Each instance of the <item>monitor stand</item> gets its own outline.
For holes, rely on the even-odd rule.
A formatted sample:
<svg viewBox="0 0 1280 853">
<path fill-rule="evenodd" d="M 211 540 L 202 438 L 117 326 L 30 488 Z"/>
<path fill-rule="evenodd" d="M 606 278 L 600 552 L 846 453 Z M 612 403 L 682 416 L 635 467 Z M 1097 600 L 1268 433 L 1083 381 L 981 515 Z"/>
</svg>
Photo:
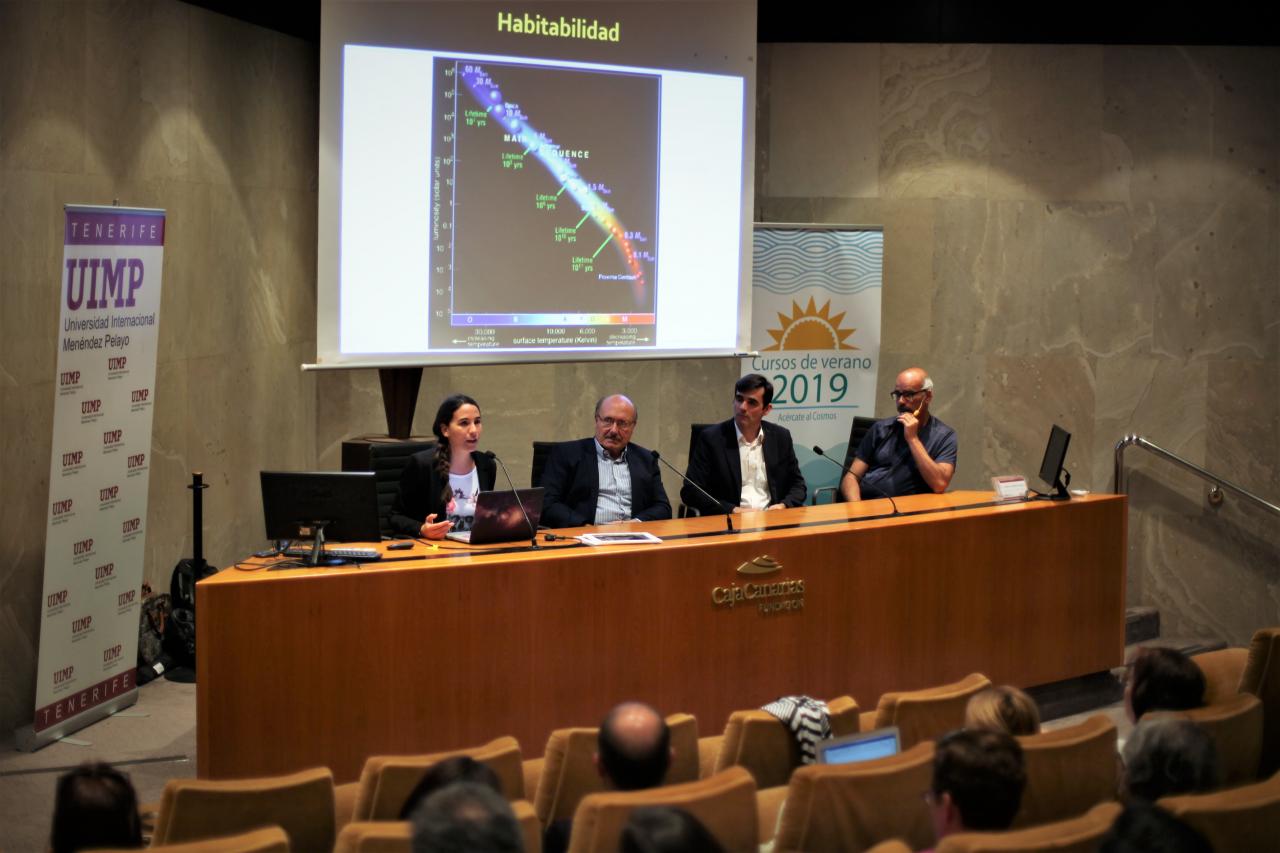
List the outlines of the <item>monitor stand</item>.
<svg viewBox="0 0 1280 853">
<path fill-rule="evenodd" d="M 311 552 L 306 561 L 307 565 L 313 567 L 321 565 L 332 565 L 344 563 L 346 561 L 339 561 L 339 563 L 332 563 L 325 553 L 325 537 L 324 532 L 329 520 L 319 520 L 306 525 L 300 525 L 300 531 L 310 528 L 312 535 L 312 545 Z"/>
<path fill-rule="evenodd" d="M 1035 493 L 1035 500 L 1065 501 L 1071 498 L 1068 488 L 1071 478 L 1070 472 L 1062 468 L 1054 482 L 1052 491 L 1048 493 Z"/>
</svg>

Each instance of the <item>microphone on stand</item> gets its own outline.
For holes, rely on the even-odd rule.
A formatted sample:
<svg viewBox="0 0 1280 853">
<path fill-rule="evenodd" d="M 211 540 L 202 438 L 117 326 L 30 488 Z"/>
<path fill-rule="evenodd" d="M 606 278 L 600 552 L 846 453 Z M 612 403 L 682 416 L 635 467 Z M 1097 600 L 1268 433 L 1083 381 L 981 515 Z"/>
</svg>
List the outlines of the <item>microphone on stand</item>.
<svg viewBox="0 0 1280 853">
<path fill-rule="evenodd" d="M 499 464 L 520 508 L 527 525 L 530 529 L 531 533 L 531 547 L 535 548 L 539 548 L 536 536 L 536 528 L 529 517 L 521 499 L 518 491 L 515 487 L 505 465 L 497 454 L 492 451 L 482 451 L 482 455 L 494 460 Z"/>
<path fill-rule="evenodd" d="M 835 465 L 841 469 L 844 474 L 852 475 L 850 467 L 844 465 L 828 456 L 821 447 L 815 445 L 812 449 L 818 456 Z M 897 507 L 892 496 L 885 495 L 885 498 L 889 500 L 893 509 L 893 515 L 896 516 L 901 514 Z"/>
<path fill-rule="evenodd" d="M 710 500 L 721 507 L 728 506 L 727 502 L 722 501 L 714 497 L 703 487 L 689 478 L 661 457 L 658 451 L 651 450 L 653 457 L 677 475 L 685 482 L 690 484 Z M 727 532 L 734 533 L 738 532 L 732 524 L 732 511 L 730 507 L 725 513 L 727 528 Z"/>
</svg>

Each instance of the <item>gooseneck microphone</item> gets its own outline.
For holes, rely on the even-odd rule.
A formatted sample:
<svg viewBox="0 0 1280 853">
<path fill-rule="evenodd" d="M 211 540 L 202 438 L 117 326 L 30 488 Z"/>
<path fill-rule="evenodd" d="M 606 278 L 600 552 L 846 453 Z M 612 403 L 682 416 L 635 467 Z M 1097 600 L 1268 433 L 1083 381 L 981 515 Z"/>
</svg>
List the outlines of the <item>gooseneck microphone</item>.
<svg viewBox="0 0 1280 853">
<path fill-rule="evenodd" d="M 516 499 L 517 503 L 520 508 L 527 525 L 530 529 L 531 535 L 531 547 L 536 548 L 540 547 L 536 538 L 536 528 L 529 517 L 521 499 L 518 491 L 515 487 L 505 465 L 497 454 L 492 451 L 482 451 L 482 455 L 497 462 L 501 468 Z"/>
<path fill-rule="evenodd" d="M 691 485 L 710 500 L 721 507 L 728 507 L 727 503 L 716 498 L 700 485 L 689 478 L 661 457 L 658 451 L 651 450 L 653 457 L 677 475 L 685 482 Z M 727 532 L 734 533 L 738 532 L 732 524 L 732 508 L 725 510 Z"/>
<path fill-rule="evenodd" d="M 850 467 L 843 465 L 827 455 L 823 449 L 819 446 L 816 445 L 811 448 L 815 454 L 841 469 L 844 474 L 852 475 Z"/>
<path fill-rule="evenodd" d="M 838 462 L 826 454 L 824 450 L 818 445 L 811 447 L 815 454 L 841 469 L 843 473 L 852 476 L 851 468 Z M 889 500 L 895 516 L 901 514 L 897 507 L 892 496 L 886 495 L 885 498 Z M 840 490 L 837 486 L 837 494 Z"/>
</svg>

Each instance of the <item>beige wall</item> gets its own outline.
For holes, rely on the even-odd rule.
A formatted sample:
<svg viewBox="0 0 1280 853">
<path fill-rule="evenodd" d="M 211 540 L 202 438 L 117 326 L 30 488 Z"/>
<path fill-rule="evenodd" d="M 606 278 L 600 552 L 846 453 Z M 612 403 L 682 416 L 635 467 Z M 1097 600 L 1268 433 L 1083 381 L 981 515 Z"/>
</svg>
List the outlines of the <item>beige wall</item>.
<svg viewBox="0 0 1280 853">
<path fill-rule="evenodd" d="M 1036 472 L 1051 421 L 1073 432 L 1069 464 L 1075 486 L 1102 491 L 1112 488 L 1113 447 L 1133 431 L 1280 504 L 1280 290 L 1277 191 L 1280 186 L 1280 51 L 1263 49 L 1065 46 L 762 45 L 756 218 L 766 221 L 884 224 L 886 249 L 880 386 L 887 388 L 899 366 L 917 362 L 931 370 L 937 383 L 935 411 L 961 433 L 956 487 L 982 488 L 993 473 Z M 1198 635 L 1245 643 L 1258 626 L 1280 624 L 1280 520 L 1230 499 L 1217 511 L 1207 506 L 1201 481 L 1132 449 L 1129 600 L 1159 606 L 1166 635 Z"/>
<path fill-rule="evenodd" d="M 1276 195 L 1280 76 L 1275 51 L 1156 48 L 825 46 L 761 46 L 757 203 L 759 220 L 882 223 L 887 237 L 881 386 L 908 361 L 925 364 L 938 382 L 937 411 L 962 433 L 958 487 L 981 487 L 992 473 L 1036 468 L 1050 420 L 1074 432 L 1071 463 L 1077 486 L 1109 488 L 1111 447 L 1124 432 L 1137 431 L 1274 499 L 1280 495 L 1280 437 Z M 52 413 L 61 203 L 75 201 L 165 207 L 169 212 L 145 575 L 163 588 L 175 561 L 191 554 L 188 472 L 206 472 L 206 557 L 224 566 L 263 539 L 256 473 L 261 467 L 337 467 L 342 437 L 385 430 L 376 375 L 370 372 L 303 374 L 296 367 L 314 357 L 317 54 L 315 46 L 174 2 L 0 2 L 0 329 L 0 543 L 0 731 L 29 720 L 33 691 Z M 1280 572 L 1274 521 L 1230 502 L 1218 512 L 1205 508 L 1198 483 L 1161 465 L 1138 459 L 1131 530 L 1131 600 L 1157 603 L 1176 630 L 1209 632 L 1241 642 L 1256 625 L 1280 623 Z M 688 422 L 725 417 L 735 362 L 707 360 L 429 369 L 425 371 L 416 431 L 425 433 L 440 396 L 462 390 L 480 399 L 487 418 L 485 444 L 504 456 L 518 484 L 527 482 L 531 439 L 583 435 L 590 431 L 590 403 L 606 390 L 626 389 L 641 407 L 636 439 L 684 464 Z"/>
<path fill-rule="evenodd" d="M 167 592 L 171 567 L 192 549 L 189 471 L 205 471 L 205 555 L 223 566 L 262 538 L 256 471 L 264 466 L 309 468 L 315 461 L 315 379 L 296 368 L 314 357 L 317 88 L 316 47 L 177 2 L 0 2 L 0 294 L 0 454 L 4 467 L 0 498 L 0 732 L 31 720 L 39 624 L 58 324 L 58 270 L 61 258 L 61 204 L 75 202 L 161 207 L 168 211 L 145 566 L 146 579 Z"/>
</svg>

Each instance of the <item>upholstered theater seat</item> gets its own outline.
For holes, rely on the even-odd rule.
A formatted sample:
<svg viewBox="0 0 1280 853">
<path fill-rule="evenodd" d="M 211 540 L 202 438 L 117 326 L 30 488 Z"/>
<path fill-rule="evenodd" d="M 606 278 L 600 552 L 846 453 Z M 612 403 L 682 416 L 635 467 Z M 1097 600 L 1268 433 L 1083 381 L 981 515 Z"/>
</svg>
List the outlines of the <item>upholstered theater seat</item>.
<svg viewBox="0 0 1280 853">
<path fill-rule="evenodd" d="M 373 756 L 367 759 L 357 782 L 337 786 L 335 794 L 337 820 L 339 827 L 350 821 L 397 820 L 407 798 L 427 770 L 442 760 L 457 756 L 467 756 L 490 767 L 500 779 L 504 796 L 511 800 L 524 799 L 524 780 L 520 746 L 514 737 L 501 737 L 479 747 L 423 755 Z"/>
<path fill-rule="evenodd" d="M 551 733 L 543 758 L 526 762 L 526 780 L 536 768 L 538 779 L 533 799 L 534 809 L 545 827 L 556 821 L 572 817 L 583 796 L 605 790 L 605 786 L 595 766 L 594 758 L 597 748 L 598 728 L 562 728 Z M 690 715 L 679 713 L 666 717 L 674 756 L 665 783 L 670 784 L 696 780 L 699 776 L 697 720 Z"/>
<path fill-rule="evenodd" d="M 927 848 L 934 841 L 929 811 L 921 796 L 931 784 L 935 747 L 933 741 L 925 741 L 897 755 L 855 764 L 835 765 L 814 765 L 798 768 L 792 775 L 774 847 L 775 852 L 825 850 L 861 850 L 888 839 L 900 838 L 916 849 Z"/>
<path fill-rule="evenodd" d="M 1215 743 L 1221 787 L 1233 787 L 1257 781 L 1262 752 L 1264 713 L 1261 701 L 1250 693 L 1241 693 L 1218 703 L 1182 712 L 1149 712 L 1144 718 L 1174 717 L 1191 720 L 1207 731 Z"/>
<path fill-rule="evenodd" d="M 673 806 L 689 812 L 706 827 L 726 851 L 741 853 L 755 853 L 758 845 L 756 806 L 756 787 L 749 773 L 742 768 L 734 767 L 706 779 L 638 791 L 594 793 L 584 798 L 575 812 L 568 853 L 613 853 L 618 850 L 620 836 L 632 810 L 644 806 Z"/>
<path fill-rule="evenodd" d="M 1195 655 L 1191 659 L 1200 669 L 1205 677 L 1206 687 L 1204 698 L 1205 704 L 1216 704 L 1234 696 L 1240 691 L 1240 681 L 1245 668 L 1248 656 L 1248 648 L 1233 647 Z"/>
<path fill-rule="evenodd" d="M 1157 803 L 1205 835 L 1216 851 L 1251 851 L 1274 850 L 1280 837 L 1280 772 L 1265 781 L 1207 794 L 1173 796 L 1160 799 Z"/>
<path fill-rule="evenodd" d="M 1246 665 L 1240 681 L 1239 690 L 1257 696 L 1264 705 L 1264 730 L 1260 776 L 1268 776 L 1280 769 L 1280 626 L 1258 630 L 1254 635 L 1248 651 Z"/>
<path fill-rule="evenodd" d="M 290 849 L 299 851 L 331 849 L 335 835 L 333 774 L 326 768 L 317 768 L 284 776 L 238 780 L 176 779 L 166 783 L 157 817 L 152 846 L 214 838 L 274 825 L 281 827 L 288 835 Z"/>
<path fill-rule="evenodd" d="M 892 726 L 899 727 L 902 748 L 906 749 L 925 740 L 933 740 L 963 725 L 965 711 L 968 701 L 973 695 L 992 684 L 987 677 L 974 672 L 957 682 L 918 690 L 886 693 L 880 697 L 876 710 L 861 714 L 861 732 Z"/>
<path fill-rule="evenodd" d="M 1057 853 L 1095 853 L 1099 841 L 1106 833 L 1122 810 L 1120 803 L 1111 802 L 1097 805 L 1082 816 L 1039 826 L 1002 832 L 978 832 L 954 834 L 943 839 L 936 848 L 936 853 L 979 853 L 986 851 L 1037 853 L 1042 850 Z"/>
<path fill-rule="evenodd" d="M 1017 738 L 1024 751 L 1027 780 L 1020 809 L 1013 824 L 1014 828 L 1029 827 L 1080 816 L 1098 803 L 1115 800 L 1117 785 L 1117 728 L 1106 716 L 1096 715 L 1077 725 Z"/>
<path fill-rule="evenodd" d="M 737 710 L 730 715 L 718 749 L 712 772 L 720 772 L 732 766 L 741 766 L 749 771 L 760 789 L 787 785 L 793 770 L 801 765 L 801 754 L 798 742 L 789 728 L 776 717 L 764 710 Z M 859 709 L 855 700 L 848 696 L 842 696 L 828 702 L 828 716 L 833 738 L 856 733 L 859 729 Z"/>
<path fill-rule="evenodd" d="M 167 853 L 290 853 L 289 839 L 284 830 L 277 826 L 270 826 L 234 835 L 160 846 L 152 845 L 149 849 L 167 851 Z M 109 850 L 118 852 L 120 848 L 104 848 L 96 850 L 83 850 L 82 853 L 105 853 Z"/>
<path fill-rule="evenodd" d="M 412 848 L 412 830 L 410 822 L 392 821 L 361 821 L 347 824 L 339 833 L 333 853 L 409 853 Z M 510 803 L 520 825 L 525 853 L 540 853 L 542 846 L 542 828 L 535 815 L 532 804 L 525 800 L 518 800 Z"/>
</svg>

